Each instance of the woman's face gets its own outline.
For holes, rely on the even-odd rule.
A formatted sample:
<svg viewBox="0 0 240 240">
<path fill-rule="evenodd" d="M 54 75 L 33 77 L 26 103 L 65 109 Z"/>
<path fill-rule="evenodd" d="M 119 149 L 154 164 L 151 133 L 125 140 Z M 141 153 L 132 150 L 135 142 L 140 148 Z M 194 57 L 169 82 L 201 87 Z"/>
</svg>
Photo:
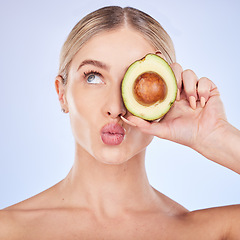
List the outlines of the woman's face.
<svg viewBox="0 0 240 240">
<path fill-rule="evenodd" d="M 65 94 L 66 102 L 70 117 L 71 124 L 77 147 L 97 160 L 105 163 L 114 164 L 122 163 L 142 152 L 151 141 L 153 137 L 142 133 L 135 127 L 133 127 L 123 122 L 120 117 L 129 115 L 123 103 L 121 95 L 121 83 L 125 73 L 130 64 L 143 57 L 148 53 L 154 53 L 155 51 L 148 41 L 143 38 L 140 34 L 128 28 L 121 28 L 108 32 L 104 32 L 90 39 L 75 56 L 71 64 L 68 77 L 68 82 L 65 88 Z"/>
</svg>

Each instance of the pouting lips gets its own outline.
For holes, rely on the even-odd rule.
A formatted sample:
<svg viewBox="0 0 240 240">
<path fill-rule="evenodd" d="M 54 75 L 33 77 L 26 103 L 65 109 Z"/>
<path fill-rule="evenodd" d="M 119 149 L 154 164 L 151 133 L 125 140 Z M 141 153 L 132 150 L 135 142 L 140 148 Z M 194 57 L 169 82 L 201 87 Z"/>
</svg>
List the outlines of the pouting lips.
<svg viewBox="0 0 240 240">
<path fill-rule="evenodd" d="M 102 128 L 101 132 L 101 136 L 103 143 L 107 144 L 108 145 L 120 145 L 123 140 L 125 135 L 125 131 L 123 127 L 121 125 L 114 123 L 109 123 Z"/>
</svg>

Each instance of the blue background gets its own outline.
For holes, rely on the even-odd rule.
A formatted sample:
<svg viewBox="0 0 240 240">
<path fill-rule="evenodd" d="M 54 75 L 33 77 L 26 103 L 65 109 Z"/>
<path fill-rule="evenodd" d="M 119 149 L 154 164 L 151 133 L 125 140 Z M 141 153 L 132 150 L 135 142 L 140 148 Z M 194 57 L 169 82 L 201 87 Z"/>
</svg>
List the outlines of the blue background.
<svg viewBox="0 0 240 240">
<path fill-rule="evenodd" d="M 74 156 L 74 143 L 69 122 L 68 115 L 61 113 L 60 108 L 54 86 L 54 79 L 57 73 L 59 55 L 61 47 L 72 27 L 86 14 L 101 7 L 109 5 L 132 6 L 144 11 L 158 20 L 172 37 L 176 49 L 177 59 L 184 69 L 189 68 L 193 69 L 199 77 L 207 76 L 218 86 L 224 103 L 229 122 L 240 129 L 239 93 L 240 87 L 239 68 L 240 44 L 240 6 L 239 1 L 229 0 L 196 1 L 160 0 L 106 1 L 48 0 L 34 1 L 0 0 L 0 30 L 1 34 L 0 43 L 0 75 L 1 87 L 0 102 L 1 106 L 0 119 L 0 209 L 30 197 L 53 185 L 65 177 L 72 165 Z M 230 204 L 240 203 L 240 179 L 239 175 L 206 159 L 189 148 L 164 140 L 154 139 L 147 152 L 146 166 L 150 182 L 157 189 L 191 210 Z"/>
</svg>

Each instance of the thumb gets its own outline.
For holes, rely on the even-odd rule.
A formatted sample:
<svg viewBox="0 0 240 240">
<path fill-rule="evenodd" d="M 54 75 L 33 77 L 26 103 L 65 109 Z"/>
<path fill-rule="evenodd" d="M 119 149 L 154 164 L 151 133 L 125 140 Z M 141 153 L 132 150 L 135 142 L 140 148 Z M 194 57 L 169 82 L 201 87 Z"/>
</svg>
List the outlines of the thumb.
<svg viewBox="0 0 240 240">
<path fill-rule="evenodd" d="M 142 132 L 159 137 L 160 138 L 167 138 L 167 134 L 168 132 L 166 128 L 166 124 L 163 122 L 149 122 L 138 117 L 134 116 L 130 116 L 126 119 L 129 121 L 134 125 L 139 128 Z"/>
</svg>

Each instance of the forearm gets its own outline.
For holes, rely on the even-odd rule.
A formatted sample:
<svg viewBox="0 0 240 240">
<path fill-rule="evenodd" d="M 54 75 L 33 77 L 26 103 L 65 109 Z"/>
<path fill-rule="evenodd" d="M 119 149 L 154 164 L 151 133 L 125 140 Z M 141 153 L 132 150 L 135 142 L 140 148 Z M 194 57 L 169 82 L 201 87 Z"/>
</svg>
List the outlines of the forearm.
<svg viewBox="0 0 240 240">
<path fill-rule="evenodd" d="M 198 145 L 201 147 L 196 148 L 197 151 L 209 159 L 236 172 L 236 173 L 240 174 L 240 131 L 231 125 L 230 124 L 226 124 L 218 133 L 215 137 L 215 141 L 210 143 L 209 141 L 207 144 L 202 144 Z"/>
</svg>

